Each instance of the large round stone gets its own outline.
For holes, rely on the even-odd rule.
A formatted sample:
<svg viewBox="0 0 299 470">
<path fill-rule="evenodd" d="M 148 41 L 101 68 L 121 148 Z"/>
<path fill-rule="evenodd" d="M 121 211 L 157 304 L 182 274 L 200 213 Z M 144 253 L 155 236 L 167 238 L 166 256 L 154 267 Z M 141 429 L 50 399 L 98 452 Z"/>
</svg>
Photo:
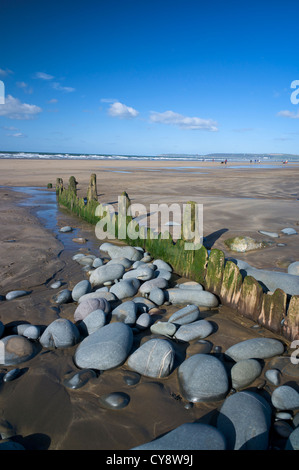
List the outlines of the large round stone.
<svg viewBox="0 0 299 470">
<path fill-rule="evenodd" d="M 178 325 L 182 325 L 187 324 L 193 322 L 199 318 L 200 313 L 199 308 L 195 305 L 187 305 L 187 306 L 177 311 L 171 315 L 168 321 L 172 323 L 174 323 Z"/>
<path fill-rule="evenodd" d="M 211 425 L 199 423 L 184 423 L 175 429 L 164 435 L 148 443 L 143 444 L 137 447 L 133 448 L 133 450 L 176 450 L 174 451 L 180 450 L 184 451 L 189 450 L 225 450 L 226 446 L 225 439 L 221 432 Z"/>
<path fill-rule="evenodd" d="M 116 297 L 117 299 L 121 300 L 129 297 L 133 297 L 137 292 L 141 282 L 136 279 L 128 279 L 126 280 L 122 280 L 114 285 L 110 288 L 110 293 L 113 293 Z"/>
<path fill-rule="evenodd" d="M 223 365 L 216 357 L 205 354 L 195 354 L 184 361 L 179 367 L 178 372 L 178 376 L 183 395 L 188 401 L 195 402 L 205 402 L 219 400 L 224 398 L 228 392 L 229 384 L 226 371 Z"/>
<path fill-rule="evenodd" d="M 108 242 L 104 242 L 100 247 L 100 251 L 107 252 L 111 259 L 121 257 L 126 258 L 133 261 L 141 260 L 143 256 L 143 252 L 134 247 L 128 246 L 118 246 Z"/>
<path fill-rule="evenodd" d="M 124 274 L 123 279 L 127 279 L 134 278 L 138 279 L 142 281 L 147 281 L 153 278 L 154 277 L 154 273 L 153 269 L 152 269 L 145 264 L 145 265 L 140 266 L 135 269 L 128 271 Z"/>
<path fill-rule="evenodd" d="M 93 271 L 92 271 L 89 279 L 92 286 L 93 287 L 102 286 L 105 282 L 112 281 L 122 278 L 123 274 L 124 274 L 125 270 L 124 266 L 121 264 L 113 264 L 109 265 L 107 264 L 97 268 Z"/>
<path fill-rule="evenodd" d="M 144 376 L 159 378 L 168 376 L 171 372 L 173 367 L 175 354 L 173 347 L 167 340 L 161 339 L 151 339 L 140 346 L 129 358 L 127 363 L 130 368 Z"/>
<path fill-rule="evenodd" d="M 79 342 L 80 338 L 80 334 L 77 326 L 67 319 L 62 318 L 54 320 L 45 330 L 40 338 L 40 342 L 43 347 L 56 348 L 65 348 L 73 346 Z"/>
<path fill-rule="evenodd" d="M 284 351 L 284 345 L 278 340 L 271 338 L 253 338 L 237 343 L 226 350 L 225 354 L 236 362 L 242 360 L 254 358 L 257 359 L 263 359 L 273 357 L 273 356 L 282 354 Z"/>
<path fill-rule="evenodd" d="M 238 389 L 246 387 L 250 384 L 261 374 L 262 368 L 260 364 L 257 360 L 253 359 L 245 359 L 247 360 L 240 361 L 235 364 L 234 365 L 231 370 L 231 374 L 232 384 L 233 388 Z"/>
<path fill-rule="evenodd" d="M 213 331 L 213 327 L 212 323 L 208 321 L 203 319 L 204 320 L 199 320 L 194 322 L 182 325 L 179 328 L 176 332 L 174 336 L 177 340 L 188 342 L 193 340 L 197 338 L 201 339 L 205 338 L 210 335 Z"/>
<path fill-rule="evenodd" d="M 127 324 L 116 322 L 104 326 L 85 338 L 79 345 L 75 353 L 74 360 L 76 364 L 79 368 L 88 368 L 98 370 L 106 370 L 114 368 L 122 364 L 127 358 L 133 343 L 133 334 L 131 329 Z"/>
<path fill-rule="evenodd" d="M 272 394 L 271 399 L 273 405 L 276 409 L 283 410 L 294 410 L 299 409 L 299 395 L 298 391 L 294 388 L 288 385 L 281 385 L 274 390 Z"/>
<path fill-rule="evenodd" d="M 241 391 L 227 397 L 222 406 L 217 421 L 217 427 L 226 438 L 228 450 L 268 450 L 269 433 L 271 422 L 271 407 L 267 401 L 262 397 L 255 393 L 246 391 Z"/>
<path fill-rule="evenodd" d="M 116 321 L 123 322 L 126 324 L 130 325 L 134 325 L 136 321 L 137 317 L 137 306 L 135 302 L 131 301 L 126 301 L 118 306 L 114 309 L 112 311 L 112 318 L 116 320 Z"/>
<path fill-rule="evenodd" d="M 22 336 L 15 335 L 11 335 L 5 337 L 0 340 L 0 365 L 15 365 L 29 360 L 37 354 L 37 349 L 34 343 Z"/>
<path fill-rule="evenodd" d="M 153 289 L 159 287 L 157 288 L 163 289 L 167 287 L 168 287 L 168 281 L 165 279 L 161 277 L 162 278 L 157 278 L 151 279 L 145 282 L 142 285 L 139 290 L 141 294 L 149 294 L 151 291 Z"/>
<path fill-rule="evenodd" d="M 72 291 L 72 297 L 74 301 L 78 301 L 79 299 L 79 298 L 88 293 L 91 292 L 91 285 L 89 281 L 87 280 L 82 280 L 76 284 Z"/>
<path fill-rule="evenodd" d="M 166 291 L 169 302 L 179 305 L 186 304 L 192 304 L 203 307 L 213 308 L 218 306 L 219 302 L 217 298 L 214 294 L 210 292 L 197 289 L 189 289 L 175 288 L 171 288 Z"/>
<path fill-rule="evenodd" d="M 94 299 L 89 299 L 85 300 L 79 304 L 74 313 L 74 322 L 82 320 L 88 315 L 95 310 L 102 309 L 105 313 L 109 313 L 111 309 L 109 302 L 105 299 L 101 298 L 92 298 Z"/>
</svg>

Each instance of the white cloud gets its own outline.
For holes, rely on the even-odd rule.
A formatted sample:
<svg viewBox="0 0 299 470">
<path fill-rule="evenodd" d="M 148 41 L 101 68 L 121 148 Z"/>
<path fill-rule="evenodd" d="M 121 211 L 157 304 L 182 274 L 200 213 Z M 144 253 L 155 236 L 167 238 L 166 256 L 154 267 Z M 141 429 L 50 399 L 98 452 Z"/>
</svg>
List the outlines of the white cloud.
<svg viewBox="0 0 299 470">
<path fill-rule="evenodd" d="M 3 76 L 4 77 L 10 74 L 14 74 L 12 73 L 14 72 L 8 69 L 5 69 L 5 70 L 0 68 L 0 76 Z"/>
<path fill-rule="evenodd" d="M 117 99 L 107 98 L 102 98 L 100 101 L 104 103 L 114 103 L 119 101 Z"/>
<path fill-rule="evenodd" d="M 152 112 L 150 116 L 150 120 L 151 122 L 167 124 L 171 125 L 175 125 L 183 129 L 200 130 L 216 131 L 218 130 L 216 122 L 210 119 L 204 119 L 197 117 L 192 117 L 184 116 L 178 113 L 169 110 L 162 113 Z"/>
<path fill-rule="evenodd" d="M 69 92 L 74 92 L 75 90 L 76 89 L 71 87 L 67 87 L 61 86 L 58 82 L 54 82 L 52 85 L 53 89 L 60 91 Z"/>
<path fill-rule="evenodd" d="M 139 113 L 137 110 L 122 103 L 118 102 L 115 102 L 110 105 L 108 112 L 110 116 L 117 117 L 122 119 L 135 118 Z"/>
<path fill-rule="evenodd" d="M 16 132 L 18 133 L 11 134 L 7 134 L 9 137 L 20 138 L 28 137 L 26 135 L 20 132 Z"/>
<path fill-rule="evenodd" d="M 43 110 L 39 107 L 31 104 L 23 103 L 18 99 L 10 95 L 8 95 L 5 100 L 5 104 L 0 106 L 0 116 L 5 116 L 9 118 L 9 119 L 24 120 L 32 119 Z"/>
<path fill-rule="evenodd" d="M 32 88 L 28 86 L 28 84 L 22 81 L 23 82 L 16 82 L 17 87 L 23 89 L 24 92 L 30 94 L 34 93 Z"/>
<path fill-rule="evenodd" d="M 50 104 L 53 104 L 58 102 L 58 100 L 54 98 L 55 99 L 51 99 L 47 102 Z"/>
<path fill-rule="evenodd" d="M 19 129 L 15 127 L 11 126 L 3 126 L 1 127 L 5 130 L 12 131 L 18 131 Z"/>
<path fill-rule="evenodd" d="M 299 111 L 296 113 L 291 111 L 285 110 L 279 112 L 278 111 L 277 116 L 287 117 L 288 118 L 295 119 L 299 119 Z"/>
<path fill-rule="evenodd" d="M 38 72 L 35 74 L 35 78 L 38 78 L 44 80 L 51 80 L 55 77 L 51 75 L 43 72 Z"/>
</svg>

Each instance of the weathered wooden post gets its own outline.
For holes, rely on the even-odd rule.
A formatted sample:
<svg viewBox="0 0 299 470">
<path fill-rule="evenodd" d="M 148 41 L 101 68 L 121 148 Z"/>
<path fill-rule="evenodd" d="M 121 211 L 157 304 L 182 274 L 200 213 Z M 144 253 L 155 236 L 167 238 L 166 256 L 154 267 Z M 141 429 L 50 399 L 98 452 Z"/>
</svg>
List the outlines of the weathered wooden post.
<svg viewBox="0 0 299 470">
<path fill-rule="evenodd" d="M 96 178 L 96 174 L 91 174 L 90 179 L 89 185 L 87 193 L 87 200 L 88 202 L 92 200 L 98 201 L 97 187 Z"/>
</svg>

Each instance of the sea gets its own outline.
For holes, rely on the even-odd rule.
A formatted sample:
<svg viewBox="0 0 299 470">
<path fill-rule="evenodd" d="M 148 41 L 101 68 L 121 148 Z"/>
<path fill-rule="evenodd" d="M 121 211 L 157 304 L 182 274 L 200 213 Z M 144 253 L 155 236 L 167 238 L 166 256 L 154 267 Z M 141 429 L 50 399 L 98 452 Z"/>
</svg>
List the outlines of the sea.
<svg viewBox="0 0 299 470">
<path fill-rule="evenodd" d="M 299 163 L 299 155 L 281 154 L 237 154 L 219 153 L 203 155 L 197 154 L 192 155 L 184 154 L 172 154 L 150 155 L 115 155 L 111 154 L 63 153 L 29 152 L 0 151 L 0 159 L 31 159 L 54 160 L 99 160 L 142 161 L 186 161 L 201 162 L 205 161 L 210 162 L 240 162 L 269 164 L 278 162 L 283 163 Z"/>
</svg>

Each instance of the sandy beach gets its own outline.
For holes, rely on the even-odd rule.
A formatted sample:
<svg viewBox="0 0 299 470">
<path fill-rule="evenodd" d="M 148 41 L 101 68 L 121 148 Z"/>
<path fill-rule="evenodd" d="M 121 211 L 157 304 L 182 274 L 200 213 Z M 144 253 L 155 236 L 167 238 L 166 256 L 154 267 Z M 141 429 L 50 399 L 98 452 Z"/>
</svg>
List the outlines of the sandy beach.
<svg viewBox="0 0 299 470">
<path fill-rule="evenodd" d="M 299 228 L 299 165 L 284 165 L 277 163 L 275 168 L 246 168 L 244 164 L 229 163 L 225 166 L 215 162 L 203 162 L 99 161 L 0 160 L 0 203 L 1 235 L 0 244 L 1 296 L 12 290 L 21 289 L 32 291 L 30 295 L 8 302 L 0 302 L 0 319 L 9 332 L 17 321 L 46 326 L 59 317 L 73 320 L 74 304 L 57 305 L 53 300 L 54 291 L 49 288 L 50 283 L 59 279 L 70 289 L 85 277 L 81 269 L 71 258 L 78 251 L 97 254 L 100 242 L 95 238 L 94 227 L 61 210 L 55 215 L 57 227 L 47 228 L 30 205 L 22 205 L 27 195 L 12 190 L 11 187 L 37 187 L 44 190 L 49 182 L 55 187 L 56 178 L 61 177 L 66 185 L 70 176 L 75 176 L 78 183 L 78 195 L 85 197 L 91 173 L 96 173 L 99 202 L 115 204 L 120 193 L 126 190 L 132 201 L 147 205 L 154 203 L 184 203 L 191 200 L 204 205 L 204 237 L 209 248 L 220 248 L 228 256 L 235 256 L 225 247 L 224 240 L 240 234 L 271 242 L 271 246 L 260 251 L 238 254 L 238 258 L 246 261 L 256 267 L 286 272 L 288 264 L 299 260 L 298 235 L 288 236 L 280 232 L 286 227 Z M 137 385 L 129 386 L 123 381 L 128 371 L 126 364 L 114 370 L 105 371 L 78 390 L 67 389 L 63 384 L 65 377 L 76 369 L 73 359 L 75 348 L 46 350 L 20 366 L 24 372 L 18 379 L 1 385 L 0 403 L 1 411 L 0 430 L 8 421 L 14 429 L 14 440 L 28 449 L 78 449 L 115 450 L 130 449 L 154 438 L 184 423 L 199 420 L 206 423 L 213 423 L 218 402 L 198 403 L 189 409 L 185 407 L 175 372 L 165 379 L 155 380 L 143 377 Z M 214 332 L 208 339 L 214 349 L 220 346 L 222 351 L 241 340 L 258 336 L 275 337 L 275 335 L 228 310 L 218 308 L 201 312 L 201 316 L 210 320 L 215 326 Z M 122 391 L 130 395 L 130 405 L 123 410 L 113 411 L 100 408 L 99 396 L 112 391 Z M 155 319 L 167 319 L 177 308 L 171 304 L 156 313 Z M 289 364 L 283 380 L 298 382 L 298 371 Z M 76 227 L 76 234 L 59 235 L 58 228 L 67 225 Z M 188 356 L 188 345 L 177 344 L 178 357 Z M 260 389 L 266 382 L 262 374 L 250 387 Z M 272 239 L 261 234 L 259 230 L 279 233 L 279 239 Z M 74 236 L 85 237 L 88 241 L 84 246 L 71 241 Z M 265 368 L 280 367 L 279 361 L 268 359 Z M 268 382 L 264 394 L 275 388 Z M 279 445 L 281 436 L 274 436 L 274 445 Z M 1 366 L 2 374 L 13 368 Z M 289 344 L 281 338 L 287 349 Z"/>
</svg>

